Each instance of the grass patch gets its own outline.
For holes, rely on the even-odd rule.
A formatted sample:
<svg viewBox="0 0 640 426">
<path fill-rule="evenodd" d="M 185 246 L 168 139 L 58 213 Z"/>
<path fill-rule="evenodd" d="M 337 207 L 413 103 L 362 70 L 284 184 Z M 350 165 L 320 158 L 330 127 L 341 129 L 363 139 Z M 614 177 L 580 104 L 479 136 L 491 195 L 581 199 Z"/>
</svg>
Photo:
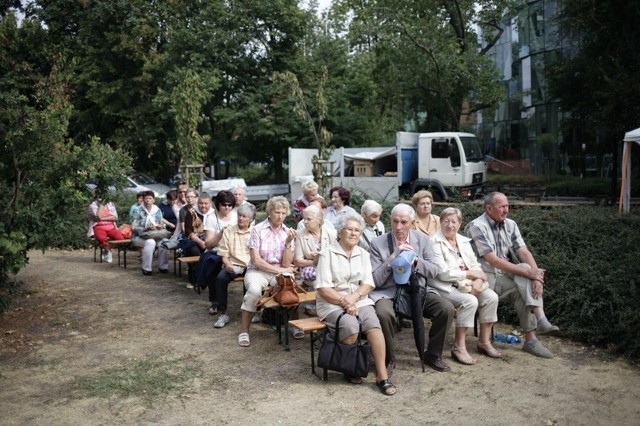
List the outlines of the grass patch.
<svg viewBox="0 0 640 426">
<path fill-rule="evenodd" d="M 163 359 L 159 356 L 151 356 L 140 360 L 133 360 L 127 363 L 100 371 L 97 375 L 75 379 L 71 386 L 71 394 L 79 398 L 87 398 L 91 397 L 104 398 L 118 397 L 122 398 L 131 397 L 138 397 L 142 399 L 145 405 L 150 406 L 157 400 L 164 398 L 170 395 L 180 396 L 188 393 L 195 388 L 195 379 L 209 378 L 197 361 L 187 356 L 176 359 Z"/>
</svg>

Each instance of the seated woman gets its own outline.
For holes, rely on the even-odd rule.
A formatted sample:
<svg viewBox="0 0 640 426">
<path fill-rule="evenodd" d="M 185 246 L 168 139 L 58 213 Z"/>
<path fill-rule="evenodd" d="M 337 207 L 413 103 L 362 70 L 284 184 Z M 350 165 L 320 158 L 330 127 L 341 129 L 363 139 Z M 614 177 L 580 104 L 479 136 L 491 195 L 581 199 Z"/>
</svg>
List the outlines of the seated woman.
<svg viewBox="0 0 640 426">
<path fill-rule="evenodd" d="M 173 232 L 176 228 L 178 219 L 175 213 L 174 206 L 177 200 L 177 190 L 172 190 L 166 193 L 166 198 L 159 206 L 163 216 L 163 223 L 165 224 L 166 228 Z"/>
<path fill-rule="evenodd" d="M 333 332 L 338 318 L 345 310 L 347 314 L 340 319 L 340 336 L 346 336 L 341 342 L 345 344 L 354 344 L 358 338 L 359 326 L 356 316 L 360 318 L 363 330 L 371 347 L 376 373 L 376 384 L 382 393 L 389 396 L 396 393 L 396 388 L 389 379 L 385 365 L 385 341 L 378 318 L 375 311 L 373 301 L 367 296 L 374 288 L 370 258 L 368 253 L 358 246 L 364 224 L 362 218 L 355 213 L 344 216 L 338 225 L 338 240 L 320 254 L 317 269 L 316 288 L 318 292 L 316 301 L 318 316 Z M 362 377 L 346 377 L 350 382 L 356 384 L 362 383 Z"/>
<path fill-rule="evenodd" d="M 458 233 L 462 223 L 462 212 L 456 208 L 445 208 L 440 215 L 440 230 L 433 236 L 434 248 L 434 257 L 440 268 L 441 272 L 433 279 L 429 279 L 429 285 L 436 289 L 441 296 L 451 301 L 457 311 L 454 343 L 451 353 L 453 358 L 461 364 L 472 365 L 477 361 L 467 352 L 465 340 L 467 329 L 473 326 L 476 310 L 479 314 L 480 329 L 479 333 L 478 352 L 494 358 L 502 358 L 502 354 L 492 346 L 490 339 L 492 326 L 497 320 L 498 295 L 492 290 L 487 287 L 485 276 L 471 246 L 470 239 Z"/>
<path fill-rule="evenodd" d="M 319 206 L 323 214 L 323 228 L 334 231 L 335 233 L 335 228 L 333 224 L 326 218 L 327 204 L 323 197 L 318 197 L 309 204 L 311 205 Z M 304 220 L 299 220 L 296 230 L 299 232 L 306 228 L 305 227 Z"/>
<path fill-rule="evenodd" d="M 213 281 L 220 271 L 222 267 L 222 261 L 221 257 L 217 255 L 217 247 L 222 236 L 224 230 L 237 223 L 237 215 L 234 209 L 235 205 L 235 196 L 229 191 L 224 190 L 218 192 L 214 201 L 215 207 L 212 214 L 208 216 L 204 226 L 206 251 L 198 263 L 197 281 L 197 285 L 201 288 L 209 287 L 209 298 L 211 303 L 210 314 L 215 314 L 215 291 L 212 291 Z"/>
<path fill-rule="evenodd" d="M 324 222 L 324 216 L 321 208 L 315 205 L 304 208 L 303 215 L 304 229 L 298 233 L 295 242 L 294 263 L 299 269 L 301 277 L 306 284 L 314 288 L 316 276 L 316 268 L 320 252 L 336 240 L 337 235 L 335 230 L 326 228 L 323 224 Z"/>
<path fill-rule="evenodd" d="M 210 299 L 218 302 L 209 308 L 209 314 L 221 313 L 218 319 L 214 324 L 214 328 L 222 328 L 229 322 L 230 318 L 227 313 L 228 291 L 228 286 L 231 281 L 238 277 L 244 276 L 246 271 L 247 266 L 250 261 L 250 255 L 248 247 L 248 243 L 251 231 L 251 225 L 255 217 L 255 207 L 249 203 L 244 203 L 237 207 L 237 215 L 238 223 L 224 230 L 217 249 L 218 255 L 222 257 L 222 263 L 223 267 L 215 279 L 214 284 L 209 286 Z"/>
<path fill-rule="evenodd" d="M 108 263 L 112 263 L 113 257 L 108 241 L 109 237 L 112 240 L 124 240 L 123 235 L 116 225 L 118 217 L 117 211 L 115 205 L 111 202 L 103 202 L 104 189 L 96 188 L 96 196 L 93 202 L 89 205 L 88 209 L 89 223 L 87 237 L 94 238 L 97 243 L 102 249 L 102 260 Z"/>
<path fill-rule="evenodd" d="M 199 256 L 206 250 L 205 237 L 205 226 L 204 224 L 208 217 L 214 213 L 210 196 L 206 193 L 202 193 L 198 198 L 196 206 L 192 201 L 195 196 L 195 192 L 188 192 L 187 204 L 185 206 L 186 212 L 183 226 L 184 232 L 184 238 L 180 240 L 178 247 L 182 252 L 184 256 Z M 188 264 L 188 277 L 189 283 L 186 288 L 193 288 L 196 280 L 196 275 L 195 268 L 192 264 Z"/>
<path fill-rule="evenodd" d="M 263 289 L 274 286 L 276 275 L 283 273 L 295 274 L 296 269 L 293 264 L 294 241 L 296 237 L 296 231 L 285 225 L 284 221 L 290 213 L 290 204 L 284 196 L 276 196 L 269 199 L 266 205 L 267 219 L 253 227 L 249 241 L 250 260 L 244 282 L 246 291 L 241 308 L 241 323 L 238 344 L 244 347 L 250 346 L 250 339 L 249 332 L 251 321 L 257 310 L 257 303 L 261 296 Z M 291 328 L 295 338 L 303 338 L 304 334 L 300 329 Z M 297 319 L 297 310 L 293 310 L 291 319 Z"/>
<path fill-rule="evenodd" d="M 148 276 L 152 275 L 152 269 L 153 255 L 158 241 L 154 238 L 147 238 L 144 232 L 162 230 L 166 228 L 162 220 L 162 214 L 159 208 L 155 204 L 155 196 L 153 191 L 144 191 L 143 200 L 143 204 L 136 209 L 133 216 L 132 225 L 133 236 L 132 241 L 133 245 L 137 247 L 142 247 L 142 274 Z M 160 246 L 158 246 L 159 273 L 168 273 L 168 263 L 167 250 Z"/>
<path fill-rule="evenodd" d="M 130 223 L 133 219 L 134 214 L 136 209 L 143 204 L 144 191 L 141 191 L 136 194 L 136 203 L 135 203 L 130 207 L 128 217 Z"/>
<path fill-rule="evenodd" d="M 417 217 L 414 224 L 414 228 L 422 232 L 431 237 L 440 229 L 440 218 L 432 213 L 433 199 L 431 192 L 424 190 L 420 190 L 414 194 L 412 198 L 412 203 L 416 212 Z"/>
<path fill-rule="evenodd" d="M 318 192 L 319 186 L 315 181 L 311 180 L 306 180 L 301 185 L 302 195 L 296 199 L 293 205 L 293 214 L 295 222 L 298 223 L 302 221 L 303 217 L 303 210 L 311 204 L 315 199 L 319 197 Z"/>
<path fill-rule="evenodd" d="M 326 214 L 327 219 L 337 228 L 341 218 L 352 213 L 356 213 L 354 209 L 349 206 L 350 202 L 350 192 L 346 188 L 340 187 L 332 187 L 329 192 L 331 200 L 332 206 L 329 207 Z"/>
<path fill-rule="evenodd" d="M 361 210 L 361 214 L 365 222 L 365 226 L 361 235 L 359 245 L 361 247 L 367 251 L 369 250 L 371 240 L 385 233 L 385 229 L 384 225 L 380 220 L 382 213 L 382 206 L 377 202 L 373 200 L 366 200 L 362 205 Z"/>
</svg>

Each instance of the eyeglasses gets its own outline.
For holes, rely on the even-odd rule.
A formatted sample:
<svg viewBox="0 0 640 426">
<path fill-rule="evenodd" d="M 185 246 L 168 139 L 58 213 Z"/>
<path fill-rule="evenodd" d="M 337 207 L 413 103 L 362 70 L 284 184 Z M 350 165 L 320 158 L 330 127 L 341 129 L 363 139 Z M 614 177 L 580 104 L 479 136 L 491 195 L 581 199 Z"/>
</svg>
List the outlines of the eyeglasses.
<svg viewBox="0 0 640 426">
<path fill-rule="evenodd" d="M 188 191 L 184 190 L 180 190 L 182 191 L 178 191 L 178 193 L 185 193 Z"/>
<path fill-rule="evenodd" d="M 186 198 L 198 198 L 196 196 L 192 195 L 187 195 Z"/>
<path fill-rule="evenodd" d="M 447 219 L 442 221 L 442 225 L 446 225 L 444 226 L 451 225 L 455 225 L 459 224 L 459 221 L 454 219 L 455 220 L 449 220 Z"/>
</svg>

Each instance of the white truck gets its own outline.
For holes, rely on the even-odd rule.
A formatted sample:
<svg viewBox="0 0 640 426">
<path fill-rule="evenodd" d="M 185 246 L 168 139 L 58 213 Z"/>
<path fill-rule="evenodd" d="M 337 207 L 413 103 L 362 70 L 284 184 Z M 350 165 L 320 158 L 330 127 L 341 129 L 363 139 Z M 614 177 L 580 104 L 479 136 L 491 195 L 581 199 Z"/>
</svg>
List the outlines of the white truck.
<svg viewBox="0 0 640 426">
<path fill-rule="evenodd" d="M 371 198 L 394 201 L 402 197 L 409 197 L 420 189 L 427 189 L 431 191 L 435 201 L 444 201 L 453 196 L 464 198 L 473 198 L 485 192 L 487 167 L 480 145 L 475 135 L 469 133 L 453 132 L 419 133 L 397 132 L 395 146 L 390 147 L 354 148 L 339 148 L 334 151 L 329 167 L 330 171 L 324 175 L 331 178 L 333 186 L 342 186 L 351 190 L 357 190 Z M 302 194 L 300 187 L 305 180 L 313 179 L 312 159 L 318 150 L 289 148 L 289 181 L 292 201 Z"/>
</svg>

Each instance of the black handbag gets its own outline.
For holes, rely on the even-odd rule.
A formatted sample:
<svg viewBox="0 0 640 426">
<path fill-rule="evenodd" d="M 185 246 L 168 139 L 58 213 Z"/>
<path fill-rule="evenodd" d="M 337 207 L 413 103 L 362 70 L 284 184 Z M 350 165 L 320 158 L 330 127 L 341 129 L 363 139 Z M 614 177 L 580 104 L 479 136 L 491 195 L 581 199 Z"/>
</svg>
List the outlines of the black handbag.
<svg viewBox="0 0 640 426">
<path fill-rule="evenodd" d="M 412 306 L 410 289 L 408 284 L 404 285 L 396 285 L 396 293 L 393 300 L 393 308 L 397 315 L 403 318 L 412 319 Z"/>
<path fill-rule="evenodd" d="M 409 283 L 404 285 L 396 285 L 396 293 L 393 300 L 393 304 L 394 310 L 398 316 L 408 319 L 412 319 L 416 317 L 421 317 L 426 302 L 427 294 L 426 284 L 421 275 L 415 271 L 411 273 Z"/>
<path fill-rule="evenodd" d="M 362 341 L 360 336 L 362 332 L 362 324 L 358 316 L 359 331 L 356 343 L 351 345 L 341 343 L 339 336 L 339 325 L 341 317 L 347 313 L 343 312 L 338 318 L 336 322 L 335 333 L 330 332 L 329 330 L 325 331 L 324 340 L 319 352 L 317 365 L 321 368 L 329 370 L 341 372 L 350 377 L 367 377 L 369 370 L 369 360 L 371 351 L 369 343 Z"/>
</svg>

